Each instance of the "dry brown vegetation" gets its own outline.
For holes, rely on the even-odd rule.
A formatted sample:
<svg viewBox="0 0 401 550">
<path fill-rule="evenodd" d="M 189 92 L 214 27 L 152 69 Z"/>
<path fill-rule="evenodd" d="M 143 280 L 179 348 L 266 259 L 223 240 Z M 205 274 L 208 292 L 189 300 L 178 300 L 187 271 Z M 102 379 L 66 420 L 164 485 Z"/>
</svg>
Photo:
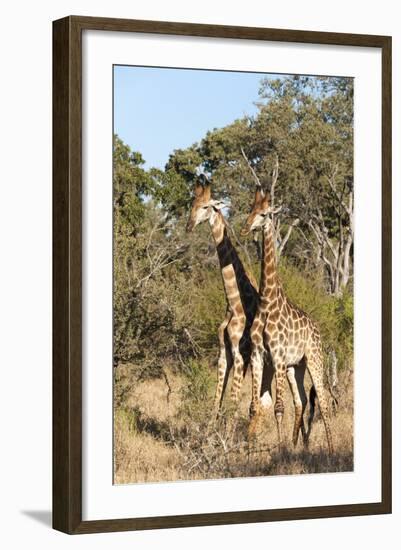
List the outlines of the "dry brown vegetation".
<svg viewBox="0 0 401 550">
<path fill-rule="evenodd" d="M 335 451 L 332 456 L 328 455 L 324 427 L 317 408 L 308 450 L 304 448 L 300 440 L 295 450 L 290 440 L 293 418 L 293 408 L 289 388 L 286 393 L 286 411 L 284 419 L 284 428 L 287 439 L 282 450 L 278 451 L 276 429 L 273 410 L 268 410 L 256 439 L 248 440 L 248 409 L 250 401 L 250 373 L 245 377 L 238 417 L 233 421 L 232 411 L 226 410 L 216 425 L 210 423 L 214 378 L 213 371 L 206 367 L 187 377 L 167 371 L 166 377 L 139 382 L 121 406 L 116 398 L 114 431 L 115 445 L 115 484 L 128 483 L 207 479 L 347 471 L 353 471 L 353 378 L 351 369 L 341 373 L 338 388 L 338 409 L 332 407 L 331 422 Z M 125 383 L 129 388 L 130 368 L 124 365 L 125 372 L 116 386 L 119 392 Z M 311 383 L 306 379 L 308 391 Z"/>
</svg>

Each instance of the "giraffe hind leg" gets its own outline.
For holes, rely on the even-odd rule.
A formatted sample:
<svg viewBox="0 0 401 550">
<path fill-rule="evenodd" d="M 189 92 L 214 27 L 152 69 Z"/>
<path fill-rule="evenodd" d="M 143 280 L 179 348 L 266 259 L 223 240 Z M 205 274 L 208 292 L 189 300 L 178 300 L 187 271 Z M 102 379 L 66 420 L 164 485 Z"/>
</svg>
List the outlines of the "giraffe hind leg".
<svg viewBox="0 0 401 550">
<path fill-rule="evenodd" d="M 263 357 L 263 367 L 262 380 L 260 394 L 260 401 L 261 407 L 265 410 L 272 406 L 272 382 L 274 375 L 274 369 L 272 361 L 269 350 L 265 350 Z"/>
<path fill-rule="evenodd" d="M 269 352 L 256 348 L 254 355 L 254 365 L 252 369 L 253 398 L 252 398 L 249 410 L 250 423 L 248 429 L 248 438 L 253 439 L 260 431 L 261 425 L 266 413 L 272 406 L 272 382 L 274 375 L 274 370 L 271 358 Z"/>
<path fill-rule="evenodd" d="M 293 434 L 293 445 L 296 446 L 298 441 L 300 430 L 302 433 L 304 442 L 305 441 L 305 437 L 304 414 L 307 402 L 306 392 L 304 386 L 304 377 L 306 369 L 306 364 L 304 360 L 302 360 L 298 365 L 292 366 L 287 369 L 287 378 L 292 392 L 295 412 Z"/>
<path fill-rule="evenodd" d="M 328 445 L 329 453 L 333 454 L 333 447 L 331 431 L 329 422 L 328 405 L 324 390 L 323 377 L 323 359 L 320 351 L 316 350 L 307 356 L 307 367 L 313 382 L 318 400 L 323 421 L 325 428 Z"/>
<path fill-rule="evenodd" d="M 302 436 L 304 446 L 307 447 L 307 437 L 306 439 L 307 432 L 305 428 L 304 417 L 305 412 L 308 401 L 305 389 L 305 383 L 306 361 L 304 357 L 295 370 L 295 375 L 296 381 L 302 404 L 302 411 L 300 423 L 300 429 Z"/>
<path fill-rule="evenodd" d="M 316 390 L 314 386 L 313 384 L 310 390 L 309 399 L 310 408 L 309 406 L 308 427 L 306 432 L 304 427 L 303 431 L 303 435 L 304 443 L 305 447 L 308 447 L 309 443 L 309 440 L 312 428 L 312 425 L 314 417 L 316 402 Z"/>
</svg>

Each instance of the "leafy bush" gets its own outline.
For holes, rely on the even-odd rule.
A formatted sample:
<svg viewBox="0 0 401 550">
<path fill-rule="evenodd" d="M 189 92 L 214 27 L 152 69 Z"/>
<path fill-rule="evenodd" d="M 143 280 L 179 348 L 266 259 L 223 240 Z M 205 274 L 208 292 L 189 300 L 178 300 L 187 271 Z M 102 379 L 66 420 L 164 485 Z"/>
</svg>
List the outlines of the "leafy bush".
<svg viewBox="0 0 401 550">
<path fill-rule="evenodd" d="M 215 381 L 208 364 L 206 360 L 189 360 L 183 373 L 185 381 L 181 390 L 182 396 L 182 406 L 179 415 L 188 418 L 192 422 L 201 423 L 208 420 L 210 414 L 213 395 L 213 390 Z"/>
<path fill-rule="evenodd" d="M 307 273 L 303 273 L 283 257 L 279 266 L 280 276 L 287 296 L 293 303 L 309 314 L 319 327 L 321 333 L 323 346 L 326 353 L 331 349 L 335 350 L 341 368 L 347 363 L 353 352 L 353 297 L 349 292 L 345 292 L 342 297 L 336 297 L 327 293 L 325 289 L 322 274 L 315 270 Z"/>
</svg>

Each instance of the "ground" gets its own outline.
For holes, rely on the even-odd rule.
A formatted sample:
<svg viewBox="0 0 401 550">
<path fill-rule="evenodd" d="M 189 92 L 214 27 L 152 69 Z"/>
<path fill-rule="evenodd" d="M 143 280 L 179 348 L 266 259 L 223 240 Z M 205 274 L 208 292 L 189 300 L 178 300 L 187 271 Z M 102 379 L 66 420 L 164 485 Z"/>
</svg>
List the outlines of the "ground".
<svg viewBox="0 0 401 550">
<path fill-rule="evenodd" d="M 353 374 L 351 369 L 340 374 L 338 389 L 338 408 L 331 407 L 331 427 L 335 452 L 330 456 L 327 451 L 327 444 L 323 422 L 317 409 L 308 449 L 304 448 L 301 439 L 295 449 L 291 441 L 293 417 L 293 406 L 289 388 L 287 388 L 285 401 L 284 430 L 286 440 L 280 451 L 277 446 L 277 435 L 274 414 L 272 408 L 264 417 L 257 435 L 250 439 L 248 435 L 248 412 L 251 393 L 249 372 L 245 378 L 234 432 L 231 412 L 227 412 L 215 426 L 209 422 L 212 409 L 212 390 L 194 400 L 188 391 L 188 383 L 186 378 L 167 369 L 165 377 L 138 382 L 123 403 L 115 407 L 114 440 L 115 445 L 114 480 L 116 484 L 184 480 L 209 479 L 347 471 L 353 471 Z M 306 385 L 309 396 L 310 381 L 307 374 Z M 225 400 L 229 409 L 229 399 Z"/>
</svg>

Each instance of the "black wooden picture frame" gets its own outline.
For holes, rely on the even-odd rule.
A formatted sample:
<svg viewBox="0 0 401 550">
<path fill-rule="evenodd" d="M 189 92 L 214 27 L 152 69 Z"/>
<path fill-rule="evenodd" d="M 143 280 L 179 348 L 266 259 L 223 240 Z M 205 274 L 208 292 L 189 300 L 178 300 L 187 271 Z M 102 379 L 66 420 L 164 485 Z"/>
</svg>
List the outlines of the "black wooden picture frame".
<svg viewBox="0 0 401 550">
<path fill-rule="evenodd" d="M 391 37 L 381 36 L 195 24 L 71 16 L 53 22 L 53 528 L 71 534 L 180 527 L 245 523 L 380 514 L 391 513 L 391 171 Z M 82 30 L 95 30 L 243 39 L 330 45 L 345 45 L 380 49 L 382 57 L 382 365 L 382 494 L 380 502 L 266 510 L 242 511 L 188 515 L 82 521 L 82 252 L 81 156 L 82 100 L 81 76 L 82 68 Z"/>
</svg>

